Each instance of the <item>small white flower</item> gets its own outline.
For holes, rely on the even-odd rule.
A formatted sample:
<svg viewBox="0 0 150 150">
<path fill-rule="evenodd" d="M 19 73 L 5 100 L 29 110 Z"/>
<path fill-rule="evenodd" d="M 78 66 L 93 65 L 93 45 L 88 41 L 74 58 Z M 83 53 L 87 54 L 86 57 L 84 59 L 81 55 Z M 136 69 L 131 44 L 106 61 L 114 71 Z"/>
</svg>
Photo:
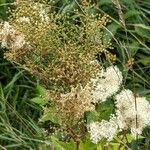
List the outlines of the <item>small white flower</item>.
<svg viewBox="0 0 150 150">
<path fill-rule="evenodd" d="M 17 50 L 23 47 L 23 46 L 28 43 L 26 43 L 24 35 L 19 32 L 13 28 L 14 27 L 10 25 L 9 22 L 4 22 L 4 23 L 0 25 L 1 26 L 0 33 L 0 37 L 1 47 L 6 48 L 10 48 L 16 50 Z"/>
<path fill-rule="evenodd" d="M 15 49 L 16 50 L 21 48 L 26 44 L 25 39 L 23 35 L 18 35 L 17 37 L 16 35 L 14 42 L 12 44 L 12 49 Z"/>
<path fill-rule="evenodd" d="M 14 34 L 15 34 L 15 30 L 13 28 L 9 23 L 10 22 L 5 21 L 5 22 L 1 24 L 0 35 L 1 48 L 2 47 L 4 48 L 8 47 L 8 36 Z"/>
<path fill-rule="evenodd" d="M 95 79 L 91 79 L 91 81 L 93 85 L 94 89 L 93 87 L 92 93 L 93 97 L 93 101 L 96 103 L 99 102 L 103 102 L 107 100 L 107 98 L 111 96 L 116 93 L 119 89 L 122 83 L 122 78 L 123 80 L 122 74 L 118 68 L 117 66 L 111 66 L 107 68 L 106 67 L 106 71 L 102 70 L 101 71 L 97 76 Z"/>
</svg>

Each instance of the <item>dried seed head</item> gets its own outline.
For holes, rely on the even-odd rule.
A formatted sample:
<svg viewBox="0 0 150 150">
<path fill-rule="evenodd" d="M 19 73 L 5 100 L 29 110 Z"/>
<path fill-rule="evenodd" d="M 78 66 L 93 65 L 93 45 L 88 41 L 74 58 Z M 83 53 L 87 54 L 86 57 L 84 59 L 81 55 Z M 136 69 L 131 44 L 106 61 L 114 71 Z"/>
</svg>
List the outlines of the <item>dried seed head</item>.
<svg viewBox="0 0 150 150">
<path fill-rule="evenodd" d="M 58 114 L 61 119 L 63 124 L 67 124 L 68 126 L 73 125 L 74 125 L 82 118 L 83 118 L 85 112 L 87 111 L 91 111 L 95 109 L 94 105 L 92 103 L 91 105 L 92 99 L 89 85 L 84 88 L 80 86 L 81 87 L 73 88 L 72 88 L 71 92 L 70 92 L 66 94 L 62 94 L 58 100 L 58 102 L 57 100 L 59 111 L 58 109 Z"/>
</svg>

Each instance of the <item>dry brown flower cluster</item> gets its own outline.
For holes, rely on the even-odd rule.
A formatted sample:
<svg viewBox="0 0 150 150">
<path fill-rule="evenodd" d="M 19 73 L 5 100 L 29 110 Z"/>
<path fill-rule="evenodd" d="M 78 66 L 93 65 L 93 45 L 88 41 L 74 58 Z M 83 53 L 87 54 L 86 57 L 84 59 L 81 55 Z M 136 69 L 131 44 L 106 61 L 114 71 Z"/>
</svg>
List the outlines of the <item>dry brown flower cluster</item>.
<svg viewBox="0 0 150 150">
<path fill-rule="evenodd" d="M 37 1 L 27 0 L 19 0 L 16 4 L 16 8 L 12 11 L 12 15 L 9 20 L 9 22 L 2 23 L 0 30 L 0 39 L 2 46 L 9 49 L 5 54 L 5 58 L 14 63 L 17 63 L 37 77 L 51 90 L 56 91 L 59 93 L 64 94 L 69 93 L 61 98 L 59 106 L 61 107 L 60 110 L 63 110 L 67 119 L 72 115 L 74 116 L 73 119 L 82 117 L 84 113 L 90 105 L 89 98 L 90 100 L 90 95 L 86 94 L 84 90 L 76 91 L 76 88 L 81 84 L 84 88 L 92 77 L 94 77 L 99 69 L 99 65 L 94 63 L 96 54 L 100 54 L 105 53 L 110 59 L 110 57 L 114 58 L 112 54 L 106 49 L 111 47 L 110 41 L 103 43 L 103 35 L 102 31 L 104 26 L 109 22 L 108 16 L 104 15 L 93 14 L 89 14 L 89 9 L 94 6 L 84 0 L 81 4 L 81 9 L 68 13 L 62 15 L 54 11 L 52 11 L 52 7 L 43 0 L 42 3 Z M 73 91 L 70 89 L 74 89 Z"/>
<path fill-rule="evenodd" d="M 92 101 L 92 97 L 91 93 L 90 89 L 91 90 L 89 86 L 85 86 L 85 88 L 81 87 L 83 86 L 79 86 L 75 88 L 73 88 L 70 90 L 72 91 L 66 94 L 61 94 L 61 95 L 57 102 L 58 106 L 58 113 L 60 120 L 61 118 L 62 124 L 64 124 L 70 126 L 70 125 L 72 126 L 76 124 L 80 119 L 84 117 L 84 113 L 88 111 L 92 111 L 95 110 L 95 106 L 91 103 Z"/>
</svg>

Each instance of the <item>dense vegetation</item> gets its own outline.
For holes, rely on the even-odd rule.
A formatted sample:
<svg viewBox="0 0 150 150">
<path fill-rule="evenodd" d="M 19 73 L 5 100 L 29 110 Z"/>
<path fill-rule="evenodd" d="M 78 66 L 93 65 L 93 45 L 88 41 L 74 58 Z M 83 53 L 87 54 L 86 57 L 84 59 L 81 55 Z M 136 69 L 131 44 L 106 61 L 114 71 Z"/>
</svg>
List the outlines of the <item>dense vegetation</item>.
<svg viewBox="0 0 150 150">
<path fill-rule="evenodd" d="M 73 78 L 78 80 L 70 81 L 66 82 L 66 79 L 58 78 L 59 73 L 57 71 L 68 65 L 70 69 L 70 64 L 59 65 L 56 71 L 56 64 L 62 62 L 54 59 L 54 66 L 48 67 L 43 63 L 37 64 L 37 68 L 36 72 L 33 72 L 34 65 L 31 65 L 32 61 L 24 65 L 23 62 L 18 61 L 19 57 L 16 53 L 9 52 L 8 49 L 1 47 L 0 52 L 0 149 L 5 150 L 24 150 L 29 149 L 38 150 L 46 150 L 50 149 L 63 150 L 81 149 L 82 150 L 125 149 L 129 148 L 135 150 L 139 149 L 144 150 L 150 150 L 150 128 L 148 127 L 144 129 L 142 134 L 138 137 L 134 138 L 127 133 L 120 135 L 108 145 L 104 140 L 98 144 L 93 144 L 87 135 L 80 142 L 79 147 L 77 140 L 68 135 L 62 140 L 62 135 L 59 135 L 62 129 L 58 130 L 57 118 L 52 114 L 55 110 L 45 117 L 50 104 L 48 102 L 45 109 L 45 93 L 56 86 L 58 91 L 62 91 L 63 87 L 66 91 L 70 90 L 70 84 L 74 85 L 78 82 L 84 84 L 86 78 L 92 70 L 90 65 L 86 65 L 86 69 L 81 67 L 87 64 L 87 60 L 84 60 L 85 56 L 90 62 L 97 51 L 96 46 L 91 44 L 88 38 L 81 39 L 73 39 L 76 45 L 67 45 L 69 50 L 60 52 L 65 53 L 67 58 L 70 56 L 74 61 L 74 55 L 78 55 L 78 51 L 72 54 L 72 49 L 79 46 L 80 40 L 88 45 L 87 50 L 90 46 L 90 56 L 84 52 L 81 59 L 83 63 L 78 62 L 77 66 L 72 70 L 74 71 L 80 69 L 78 73 L 85 76 L 74 75 Z M 123 87 L 127 88 L 133 91 L 136 95 L 143 96 L 150 102 L 150 46 L 150 39 L 149 35 L 150 31 L 150 4 L 149 0 L 121 0 L 94 0 L 91 2 L 97 6 L 91 8 L 88 13 L 91 14 L 100 13 L 104 16 L 108 16 L 107 24 L 104 28 L 102 33 L 98 36 L 103 39 L 104 47 L 102 47 L 108 51 L 106 54 L 102 49 L 100 54 L 96 55 L 97 60 L 105 67 L 112 65 L 117 65 L 123 73 L 124 78 L 123 83 Z M 54 22 L 58 24 L 67 20 L 66 18 L 61 18 L 60 16 L 70 15 L 70 16 L 75 18 L 74 9 L 79 9 L 82 13 L 81 1 L 77 0 L 55 0 L 50 2 L 47 4 L 53 8 L 51 10 L 60 15 Z M 56 55 L 57 44 L 61 44 L 57 38 L 62 33 L 62 39 L 67 43 L 61 27 L 59 31 L 52 33 L 53 40 L 47 40 L 44 44 L 41 38 L 43 35 L 39 38 L 35 34 L 25 37 L 32 41 L 37 38 L 36 42 L 31 43 L 33 47 L 38 44 L 35 54 L 40 51 L 42 46 L 45 47 L 45 51 L 50 49 L 47 44 L 51 43 L 54 45 L 52 54 Z M 85 114 L 86 121 L 97 120 L 97 117 L 108 120 L 111 113 L 114 112 L 114 107 L 110 99 L 102 107 L 98 106 L 98 113 L 89 113 Z M 7 21 L 12 13 L 9 9 L 15 9 L 14 2 L 10 0 L 0 0 L 0 21 L 4 20 Z M 79 35 L 72 29 L 76 29 L 75 25 L 81 23 L 72 21 L 72 19 L 64 30 L 68 34 L 67 30 L 72 30 L 73 33 Z M 34 31 L 34 27 L 29 30 L 24 26 L 19 31 L 24 33 Z M 49 24 L 44 26 L 38 26 L 39 31 L 46 32 Z M 51 76 L 56 76 L 58 80 L 48 83 Z M 48 68 L 50 69 L 43 78 L 43 73 L 40 69 L 43 67 L 45 71 Z M 86 18 L 84 24 L 88 26 L 91 20 Z M 17 9 L 18 17 L 23 9 L 21 7 Z M 73 61 L 70 63 L 75 64 L 79 58 L 75 56 L 75 62 Z M 86 33 L 81 26 L 81 33 L 85 34 Z M 56 128 L 57 136 L 52 136 Z M 71 71 L 68 74 L 70 80 L 72 76 Z M 26 57 L 21 56 L 24 62 Z M 95 37 L 97 41 L 95 42 L 99 42 L 99 38 Z M 53 97 L 58 97 L 61 95 L 57 94 Z M 17 28 L 20 26 L 14 22 Z M 30 57 L 28 60 L 35 59 Z M 89 35 L 93 33 L 92 29 Z M 13 54 L 13 60 L 10 54 Z M 62 20 L 58 23 L 58 19 Z M 97 30 L 97 26 L 93 29 Z M 65 58 L 65 62 L 69 61 Z M 111 41 L 112 44 L 107 44 Z M 37 43 L 42 43 L 41 46 Z M 70 37 L 73 35 L 66 35 Z M 17 62 L 17 64 L 12 62 Z"/>
</svg>

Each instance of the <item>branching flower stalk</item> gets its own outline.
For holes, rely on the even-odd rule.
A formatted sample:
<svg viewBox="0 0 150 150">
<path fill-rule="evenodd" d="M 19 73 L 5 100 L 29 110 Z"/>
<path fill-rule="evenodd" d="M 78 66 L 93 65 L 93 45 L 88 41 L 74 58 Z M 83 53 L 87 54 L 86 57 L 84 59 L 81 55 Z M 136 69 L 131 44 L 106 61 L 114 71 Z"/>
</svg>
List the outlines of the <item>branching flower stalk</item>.
<svg viewBox="0 0 150 150">
<path fill-rule="evenodd" d="M 19 0 L 16 4 L 16 8 L 13 10 L 8 22 L 2 22 L 0 26 L 0 35 L 1 47 L 9 49 L 5 54 L 5 58 L 13 63 L 19 64 L 20 65 L 31 73 L 39 78 L 45 85 L 49 89 L 59 97 L 59 100 L 54 100 L 59 103 L 58 105 L 61 110 L 67 111 L 67 109 L 65 108 L 73 107 L 74 120 L 78 119 L 82 117 L 85 111 L 89 111 L 92 109 L 89 107 L 90 101 L 90 97 L 83 97 L 87 94 L 78 94 L 78 91 L 72 91 L 73 88 L 77 90 L 80 86 L 80 91 L 84 90 L 91 78 L 94 78 L 99 70 L 100 65 L 96 61 L 96 55 L 105 52 L 110 56 L 110 52 L 106 48 L 112 48 L 110 41 L 104 42 L 103 44 L 103 28 L 109 20 L 108 16 L 104 15 L 94 14 L 89 14 L 89 9 L 94 6 L 87 2 L 81 3 L 82 11 L 78 10 L 74 10 L 73 12 L 62 15 L 56 11 L 53 11 L 51 6 L 45 1 L 40 2 L 34 1 Z M 68 117 L 72 115 L 72 109 L 70 108 L 67 113 Z M 55 99 L 52 94 L 51 99 Z M 77 98 L 73 97 L 77 94 Z M 66 94 L 70 92 L 70 95 Z"/>
<path fill-rule="evenodd" d="M 36 76 L 38 76 L 48 87 L 55 88 L 63 93 L 67 90 L 71 90 L 71 86 L 75 87 L 80 83 L 84 86 L 89 80 L 98 70 L 91 64 L 88 62 L 95 60 L 95 55 L 103 52 L 108 50 L 106 49 L 111 47 L 111 43 L 109 41 L 105 44 L 102 43 L 102 35 L 101 31 L 108 21 L 107 16 L 103 16 L 89 15 L 85 7 L 84 10 L 86 15 L 76 10 L 73 14 L 79 16 L 73 20 L 69 15 L 62 15 L 55 12 L 51 13 L 51 9 L 47 5 L 32 1 L 24 1 L 20 0 L 18 4 L 16 9 L 12 11 L 12 15 L 9 22 L 10 28 L 14 30 L 14 32 L 11 32 L 6 35 L 1 37 L 2 47 L 6 47 L 10 49 L 9 51 L 5 53 L 5 57 L 12 62 L 17 62 Z M 11 38 L 6 42 L 6 36 Z M 3 27 L 3 31 L 6 30 L 10 30 Z M 11 42 L 13 38 L 14 42 Z M 7 43 L 9 45 L 3 45 Z"/>
</svg>

